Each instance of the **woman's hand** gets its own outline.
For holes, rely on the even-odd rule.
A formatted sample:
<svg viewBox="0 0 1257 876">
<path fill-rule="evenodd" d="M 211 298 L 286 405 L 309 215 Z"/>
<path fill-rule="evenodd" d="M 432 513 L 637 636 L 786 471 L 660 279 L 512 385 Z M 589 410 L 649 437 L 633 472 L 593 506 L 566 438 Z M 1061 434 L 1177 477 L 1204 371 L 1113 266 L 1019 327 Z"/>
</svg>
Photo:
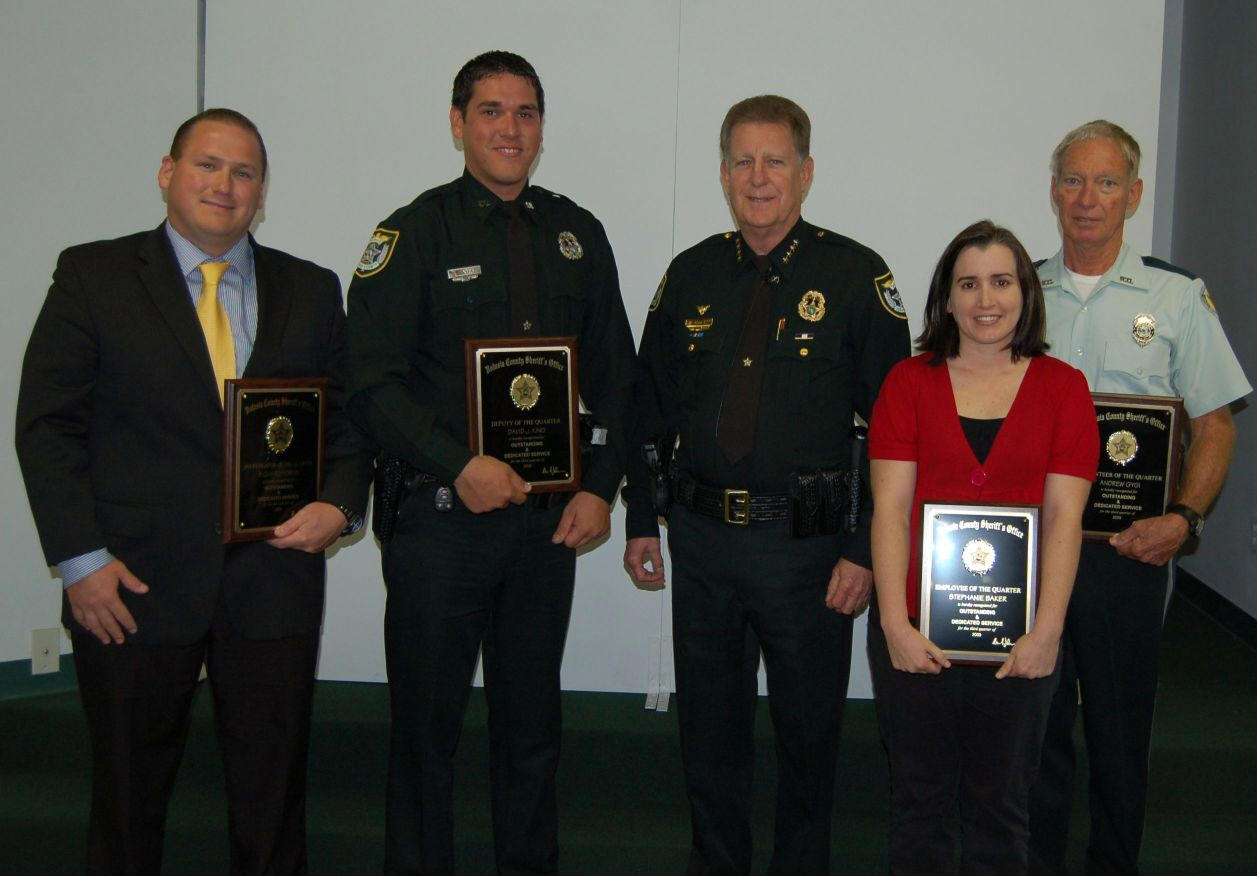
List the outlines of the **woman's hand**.
<svg viewBox="0 0 1257 876">
<path fill-rule="evenodd" d="M 996 674 L 996 678 L 1015 677 L 1032 679 L 1046 677 L 1053 672 L 1058 658 L 1060 646 L 1060 636 L 1043 632 L 1037 627 L 1021 637 L 1015 642 L 1008 659 Z"/>
<path fill-rule="evenodd" d="M 950 668 L 950 662 L 939 648 L 909 623 L 893 624 L 890 629 L 883 628 L 893 667 L 899 670 L 912 673 L 939 674 L 943 668 Z"/>
</svg>

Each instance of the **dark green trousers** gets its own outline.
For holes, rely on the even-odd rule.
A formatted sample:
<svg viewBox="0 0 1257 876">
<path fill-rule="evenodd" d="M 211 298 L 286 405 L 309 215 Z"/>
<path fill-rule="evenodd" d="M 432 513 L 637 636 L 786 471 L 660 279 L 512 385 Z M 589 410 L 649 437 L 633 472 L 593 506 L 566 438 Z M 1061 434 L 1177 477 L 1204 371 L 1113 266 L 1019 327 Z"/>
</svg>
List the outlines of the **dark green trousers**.
<svg viewBox="0 0 1257 876">
<path fill-rule="evenodd" d="M 1086 852 L 1088 873 L 1137 873 L 1147 793 L 1149 752 L 1158 675 L 1158 660 L 1168 576 L 1167 570 L 1124 558 L 1106 544 L 1084 544 L 1064 631 L 1061 682 L 1050 708 L 1039 778 L 1030 795 L 1031 873 L 1064 873 L 1074 785 L 1075 759 L 1072 733 L 1080 698 L 1089 767 L 1090 833 Z"/>
<path fill-rule="evenodd" d="M 498 873 L 556 873 L 558 856 L 555 780 L 561 733 L 560 668 L 573 595 L 575 551 L 550 542 L 562 509 L 538 510 L 532 503 L 477 515 L 456 502 L 452 512 L 435 511 L 431 484 L 405 499 L 394 535 L 382 555 L 387 594 L 385 640 L 391 704 L 391 737 L 386 813 L 386 872 L 442 874 L 454 872 L 451 762 L 457 747 L 478 653 L 483 645 L 484 679 L 489 718 L 492 815 Z"/>
<path fill-rule="evenodd" d="M 765 663 L 776 746 L 778 779 L 774 845 L 770 874 L 815 874 L 828 872 L 831 815 L 839 734 L 849 675 L 852 618 L 829 610 L 823 603 L 831 571 L 842 553 L 839 536 L 793 539 L 785 522 L 732 526 L 675 506 L 669 520 L 669 547 L 673 562 L 673 628 L 680 738 L 693 833 L 689 872 L 693 874 L 744 874 L 750 871 L 752 845 L 749 816 L 754 754 L 753 726 L 757 699 L 757 670 L 761 649 Z"/>
</svg>

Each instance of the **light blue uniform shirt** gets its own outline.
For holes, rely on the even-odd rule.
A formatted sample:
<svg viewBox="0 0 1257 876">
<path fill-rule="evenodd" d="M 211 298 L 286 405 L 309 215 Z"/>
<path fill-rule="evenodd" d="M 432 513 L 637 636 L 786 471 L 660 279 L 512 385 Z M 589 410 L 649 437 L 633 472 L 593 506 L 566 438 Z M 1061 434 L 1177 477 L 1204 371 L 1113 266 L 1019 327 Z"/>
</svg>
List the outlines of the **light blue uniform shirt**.
<svg viewBox="0 0 1257 876">
<path fill-rule="evenodd" d="M 170 242 L 180 271 L 187 285 L 191 303 L 194 310 L 203 293 L 203 278 L 198 266 L 204 261 L 226 261 L 231 265 L 219 281 L 217 292 L 230 324 L 235 352 L 237 378 L 242 374 L 253 348 L 257 326 L 257 295 L 253 253 L 247 234 L 218 259 L 206 254 L 176 231 L 166 222 L 165 231 Z M 112 555 L 104 547 L 63 561 L 57 566 L 65 588 L 73 585 L 113 560 Z"/>
<path fill-rule="evenodd" d="M 1202 279 L 1157 259 L 1142 258 L 1125 243 L 1116 261 L 1101 277 L 1090 297 L 1083 301 L 1063 263 L 1063 250 L 1038 266 L 1047 312 L 1047 337 L 1051 353 L 1084 372 L 1092 391 L 1182 397 L 1188 417 L 1201 416 L 1248 394 L 1252 388 L 1232 350 Z"/>
</svg>

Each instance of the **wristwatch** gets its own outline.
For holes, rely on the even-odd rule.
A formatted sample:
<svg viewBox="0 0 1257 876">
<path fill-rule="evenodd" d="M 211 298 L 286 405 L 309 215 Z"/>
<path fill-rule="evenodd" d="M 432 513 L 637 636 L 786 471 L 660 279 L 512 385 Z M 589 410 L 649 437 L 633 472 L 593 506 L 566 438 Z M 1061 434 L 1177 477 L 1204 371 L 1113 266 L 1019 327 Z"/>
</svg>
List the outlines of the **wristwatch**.
<svg viewBox="0 0 1257 876">
<path fill-rule="evenodd" d="M 1205 521 L 1203 516 L 1185 504 L 1179 503 L 1170 504 L 1166 509 L 1166 514 L 1177 514 L 1182 517 L 1187 521 L 1190 533 L 1195 536 L 1199 536 L 1203 529 Z"/>
<path fill-rule="evenodd" d="M 346 526 L 340 535 L 342 537 L 354 534 L 362 527 L 364 520 L 363 515 L 342 504 L 338 504 L 337 507 L 345 517 L 347 522 Z"/>
</svg>

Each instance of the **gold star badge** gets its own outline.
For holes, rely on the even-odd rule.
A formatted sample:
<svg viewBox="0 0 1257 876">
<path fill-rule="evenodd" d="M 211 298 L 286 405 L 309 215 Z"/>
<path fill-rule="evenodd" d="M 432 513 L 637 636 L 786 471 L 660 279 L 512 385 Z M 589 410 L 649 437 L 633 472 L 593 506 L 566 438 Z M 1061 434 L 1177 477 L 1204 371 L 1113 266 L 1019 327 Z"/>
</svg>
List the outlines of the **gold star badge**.
<svg viewBox="0 0 1257 876">
<path fill-rule="evenodd" d="M 752 364 L 752 359 L 749 357 L 743 359 L 743 363 L 744 367 L 750 367 Z"/>
</svg>

